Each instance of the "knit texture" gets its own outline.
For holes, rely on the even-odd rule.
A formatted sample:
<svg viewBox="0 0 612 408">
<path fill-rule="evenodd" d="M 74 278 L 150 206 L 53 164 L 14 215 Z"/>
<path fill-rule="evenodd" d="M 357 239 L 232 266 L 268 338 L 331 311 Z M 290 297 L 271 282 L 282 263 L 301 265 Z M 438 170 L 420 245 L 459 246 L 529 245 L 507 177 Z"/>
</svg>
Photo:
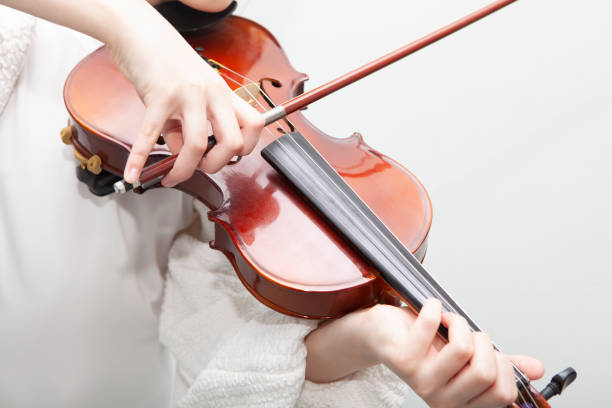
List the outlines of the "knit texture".
<svg viewBox="0 0 612 408">
<path fill-rule="evenodd" d="M 0 5 L 0 114 L 2 113 L 23 67 L 28 48 L 33 34 L 34 26 L 34 18 L 25 14 Z"/>
<path fill-rule="evenodd" d="M 276 312 L 261 304 L 243 287 L 231 265 L 222 253 L 209 248 L 207 242 L 213 238 L 213 225 L 206 221 L 199 239 L 185 233 L 178 237 L 170 253 L 169 269 L 160 326 L 160 336 L 163 343 L 168 346 L 178 361 L 179 376 L 187 380 L 189 388 L 176 405 L 180 408 L 227 407 L 260 407 L 273 408 L 302 407 L 390 407 L 401 407 L 409 388 L 386 367 L 379 365 L 330 384 L 316 384 L 305 380 L 305 336 L 317 326 L 316 322 L 286 316 Z"/>
</svg>

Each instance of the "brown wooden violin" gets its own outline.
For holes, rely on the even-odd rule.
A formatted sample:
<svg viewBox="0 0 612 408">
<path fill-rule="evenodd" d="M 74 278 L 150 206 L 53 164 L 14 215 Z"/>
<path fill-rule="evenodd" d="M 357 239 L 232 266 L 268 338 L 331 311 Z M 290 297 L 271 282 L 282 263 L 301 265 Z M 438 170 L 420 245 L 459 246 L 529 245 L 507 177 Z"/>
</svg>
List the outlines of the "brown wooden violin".
<svg viewBox="0 0 612 408">
<path fill-rule="evenodd" d="M 303 116 L 300 109 L 320 98 L 489 14 L 516 0 L 500 0 L 421 39 L 307 93 L 303 93 L 303 84 L 307 77 L 293 68 L 276 39 L 261 25 L 240 17 L 232 16 L 188 37 L 190 44 L 225 80 L 231 88 L 264 114 L 267 124 L 254 153 L 212 175 L 197 170 L 190 179 L 175 187 L 203 202 L 210 209 L 208 216 L 216 225 L 213 247 L 225 253 L 245 286 L 258 300 L 282 313 L 310 319 L 330 319 L 379 302 L 405 303 L 417 313 L 426 298 L 435 297 L 442 301 L 443 309 L 464 315 L 475 332 L 480 329 L 421 265 L 427 246 L 427 239 L 432 219 L 431 203 L 425 188 L 412 173 L 392 159 L 368 146 L 358 133 L 344 140 L 332 138 L 318 129 Z M 144 107 L 134 88 L 113 64 L 107 48 L 103 47 L 88 56 L 73 69 L 65 84 L 64 97 L 70 117 L 69 126 L 62 130 L 62 140 L 72 145 L 81 165 L 77 170 L 79 178 L 88 184 L 91 191 L 100 195 L 134 189 L 139 193 L 158 186 L 160 177 L 171 168 L 174 159 L 161 137 L 151 153 L 139 183 L 133 186 L 120 181 L 133 140 L 141 124 Z M 562 372 L 539 394 L 524 375 L 515 368 L 519 395 L 515 407 L 548 407 L 547 399 L 561 392 L 577 375 L 571 368 Z M 214 140 L 211 136 L 208 148 L 214 148 Z"/>
</svg>

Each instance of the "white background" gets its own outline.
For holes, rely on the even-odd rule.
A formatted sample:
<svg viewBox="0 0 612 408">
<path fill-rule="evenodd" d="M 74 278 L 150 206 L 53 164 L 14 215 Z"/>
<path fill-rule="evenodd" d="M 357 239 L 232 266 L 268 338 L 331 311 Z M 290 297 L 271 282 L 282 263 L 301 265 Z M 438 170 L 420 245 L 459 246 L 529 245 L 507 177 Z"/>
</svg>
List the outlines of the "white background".
<svg viewBox="0 0 612 408">
<path fill-rule="evenodd" d="M 421 179 L 432 197 L 434 217 L 426 266 L 506 352 L 530 354 L 542 360 L 547 367 L 546 380 L 570 364 L 579 371 L 578 381 L 553 402 L 553 407 L 612 406 L 609 379 L 611 353 L 612 225 L 612 161 L 612 1 L 522 0 L 470 27 L 310 107 L 305 114 L 317 127 L 338 138 L 359 130 L 369 144 L 403 163 Z M 310 75 L 307 90 L 425 34 L 488 3 L 482 0 L 338 1 L 260 1 L 241 2 L 239 12 L 265 25 L 277 36 L 296 69 Z M 423 406 L 416 396 L 409 396 L 409 406 Z"/>
</svg>

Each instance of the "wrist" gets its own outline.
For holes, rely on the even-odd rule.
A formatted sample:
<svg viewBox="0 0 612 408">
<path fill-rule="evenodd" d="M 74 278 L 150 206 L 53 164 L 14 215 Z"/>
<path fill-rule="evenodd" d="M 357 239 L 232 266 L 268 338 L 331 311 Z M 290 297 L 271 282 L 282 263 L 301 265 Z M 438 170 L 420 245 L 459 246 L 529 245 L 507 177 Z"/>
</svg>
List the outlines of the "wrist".
<svg viewBox="0 0 612 408">
<path fill-rule="evenodd" d="M 355 320 L 353 324 L 355 332 L 354 338 L 358 340 L 358 347 L 363 360 L 368 363 L 368 367 L 384 362 L 380 350 L 384 343 L 383 334 L 380 329 L 380 320 L 378 317 L 381 305 L 375 305 L 375 306 L 365 309 L 353 313 Z"/>
<path fill-rule="evenodd" d="M 112 48 L 117 48 L 130 41 L 134 38 L 145 37 L 155 38 L 156 34 L 167 28 L 171 28 L 167 22 L 147 1 L 137 0 L 96 0 L 98 11 L 97 16 L 91 27 L 91 33 L 86 33 L 92 36 L 103 42 Z"/>
<path fill-rule="evenodd" d="M 339 319 L 325 323 L 309 334 L 305 341 L 307 349 L 306 368 L 306 379 L 315 382 L 328 382 L 333 381 L 380 363 L 377 352 L 371 340 L 370 331 L 372 329 L 369 309 L 351 313 Z"/>
<path fill-rule="evenodd" d="M 118 18 L 125 19 L 122 9 L 128 6 L 142 6 L 144 2 L 135 0 L 82 0 L 78 1 L 66 0 L 2 0 L 0 3 L 32 15 L 69 28 L 73 29 L 107 43 L 112 32 L 116 31 L 116 23 Z"/>
</svg>

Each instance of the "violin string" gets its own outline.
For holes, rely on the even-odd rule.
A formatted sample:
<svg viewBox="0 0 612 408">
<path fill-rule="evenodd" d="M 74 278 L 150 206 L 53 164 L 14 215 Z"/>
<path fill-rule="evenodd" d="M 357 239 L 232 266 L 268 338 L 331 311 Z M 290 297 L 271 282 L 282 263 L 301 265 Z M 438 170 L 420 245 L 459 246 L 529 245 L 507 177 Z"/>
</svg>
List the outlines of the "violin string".
<svg viewBox="0 0 612 408">
<path fill-rule="evenodd" d="M 517 378 L 521 385 L 526 391 L 526 393 L 529 397 L 533 403 L 533 408 L 537 408 L 538 406 L 531 395 L 531 393 L 529 389 L 522 379 L 521 376 L 517 376 L 515 372 L 515 377 Z M 525 408 L 529 407 L 530 404 L 526 401 L 521 390 L 519 388 L 518 392 L 518 396 L 517 400 L 520 400 L 521 404 L 521 408 L 524 406 Z M 513 363 L 512 362 L 513 367 L 515 367 Z"/>
<path fill-rule="evenodd" d="M 228 67 L 224 66 L 221 67 L 224 68 L 235 75 L 249 82 L 256 84 L 257 87 L 260 93 L 271 103 L 273 108 L 277 106 L 274 102 L 272 98 L 262 89 L 259 83 L 259 82 L 254 81 L 247 77 L 235 71 Z M 295 127 L 293 124 L 290 120 L 288 116 L 285 116 L 284 118 L 294 129 Z"/>
<path fill-rule="evenodd" d="M 253 81 L 249 78 L 227 67 L 220 64 L 221 67 L 241 78 L 249 82 L 255 83 L 260 91 L 270 102 L 273 106 L 276 106 L 272 100 L 255 81 Z M 429 293 L 421 293 L 426 297 L 434 296 L 443 301 L 444 300 L 441 294 L 434 288 L 430 286 L 425 288 L 431 292 Z M 457 313 L 457 311 L 452 305 L 445 302 L 446 307 L 451 311 Z M 222 75 L 226 78 L 234 82 L 235 83 L 239 82 L 226 75 Z M 252 95 L 245 87 L 245 91 Z M 428 284 L 424 285 L 427 286 Z"/>
<path fill-rule="evenodd" d="M 262 110 L 262 111 L 266 111 L 266 107 L 259 101 L 257 97 L 250 92 L 246 86 L 242 88 L 251 98 Z M 243 86 L 240 82 L 234 79 L 223 73 L 219 72 L 222 77 L 238 85 Z M 284 129 L 284 123 L 280 119 L 272 123 L 277 125 L 284 131 L 288 133 L 286 129 Z M 256 83 L 246 79 L 247 80 L 255 84 L 260 92 L 267 98 L 269 98 L 263 91 Z M 267 126 L 263 128 L 272 136 L 274 135 Z"/>
<path fill-rule="evenodd" d="M 511 363 L 514 369 L 514 375 L 515 377 L 524 389 L 526 394 L 533 403 L 533 407 L 536 408 L 538 405 L 534 399 L 528 387 L 529 382 L 528 381 L 517 366 L 513 363 Z M 225 69 L 231 73 L 251 83 L 256 84 L 259 92 L 275 107 L 276 105 L 270 97 L 265 92 L 258 83 L 239 73 L 223 65 L 220 65 L 222 69 Z M 432 286 L 428 282 L 425 285 L 435 297 L 444 302 L 447 308 L 457 314 L 457 310 L 452 305 L 445 301 L 442 295 Z M 259 101 L 257 97 L 250 92 L 247 87 L 242 87 L 245 91 L 256 103 L 262 110 L 266 110 L 264 105 Z M 525 399 L 522 392 L 519 389 L 518 398 L 521 402 L 521 405 L 526 407 L 530 405 Z M 219 74 L 230 81 L 238 85 L 243 86 L 240 82 L 221 72 L 220 69 Z M 278 124 L 279 121 L 282 129 L 286 131 L 282 126 L 285 124 L 278 120 L 273 123 Z M 287 118 L 285 119 L 293 126 L 290 120 Z M 272 132 L 266 128 L 266 129 L 272 136 Z"/>
<path fill-rule="evenodd" d="M 466 316 L 468 314 L 459 307 L 460 312 L 451 304 L 446 300 L 445 296 L 434 287 L 423 275 L 419 274 L 422 279 L 421 280 L 417 279 L 429 292 L 425 297 L 433 297 L 439 299 L 448 310 L 460 315 L 462 314 Z M 538 406 L 534 400 L 528 386 L 529 385 L 529 381 L 519 368 L 512 362 L 511 363 L 516 381 L 526 390 L 526 393 L 535 405 L 534 408 Z M 399 271 L 416 287 L 413 274 L 406 274 L 403 270 Z M 523 403 L 527 404 L 527 402 L 519 391 L 519 397 Z M 494 344 L 495 349 L 499 352 L 501 352 L 500 348 Z M 479 326 L 477 330 L 481 330 Z"/>
<path fill-rule="evenodd" d="M 525 393 L 532 403 L 534 408 L 538 408 L 538 405 L 534 399 L 529 386 L 529 381 L 518 367 L 512 362 L 511 363 L 514 370 L 514 374 L 520 384 L 525 391 Z M 519 395 L 520 402 L 526 406 L 529 406 L 523 395 L 523 392 L 519 389 L 518 397 Z"/>
<path fill-rule="evenodd" d="M 520 370 L 519 371 L 514 363 L 512 363 L 513 367 L 521 373 L 521 375 L 515 375 L 518 379 L 526 394 L 533 404 L 533 408 L 536 408 L 540 405 L 535 401 L 529 386 L 529 382 L 524 376 Z M 522 404 L 524 404 L 527 408 L 530 404 L 525 399 L 520 389 L 518 394 Z"/>
<path fill-rule="evenodd" d="M 525 388 L 527 394 L 531 399 L 534 404 L 533 407 L 537 408 L 537 404 L 533 399 L 530 392 L 522 378 L 515 374 L 515 378 L 517 378 L 523 388 Z M 388 256 L 391 250 L 392 253 L 393 244 L 384 234 L 383 236 L 387 243 L 387 248 L 378 248 L 384 253 L 386 252 Z M 294 161 L 298 161 L 293 152 L 289 150 L 282 144 L 280 144 L 281 149 L 289 156 L 294 156 Z M 529 407 L 529 405 L 522 395 L 519 389 L 518 397 L 521 401 L 521 405 L 525 407 Z M 365 222 L 371 222 L 365 213 L 357 206 L 357 210 L 361 213 L 363 220 L 369 220 Z M 296 144 L 297 148 L 304 152 L 306 157 L 310 157 L 305 151 L 305 150 L 300 144 Z M 327 185 L 323 183 L 318 183 L 320 188 L 329 191 Z M 429 287 L 433 295 L 437 292 L 434 287 Z M 319 164 L 312 160 L 311 161 L 315 166 L 320 168 Z M 350 200 L 344 191 L 342 189 L 341 192 L 348 200 Z M 438 294 L 437 298 L 444 302 L 444 299 Z M 315 180 L 314 174 L 311 174 L 311 180 Z M 396 268 L 401 271 L 402 270 L 400 266 L 396 265 Z M 322 170 L 322 174 L 326 175 L 326 173 Z M 406 276 L 405 274 L 402 274 L 408 278 L 410 275 Z M 287 171 L 292 171 L 291 169 L 287 169 Z M 390 262 L 394 262 L 390 258 Z M 357 228 L 361 229 L 358 225 Z M 330 179 L 330 176 L 326 176 Z"/>
</svg>

